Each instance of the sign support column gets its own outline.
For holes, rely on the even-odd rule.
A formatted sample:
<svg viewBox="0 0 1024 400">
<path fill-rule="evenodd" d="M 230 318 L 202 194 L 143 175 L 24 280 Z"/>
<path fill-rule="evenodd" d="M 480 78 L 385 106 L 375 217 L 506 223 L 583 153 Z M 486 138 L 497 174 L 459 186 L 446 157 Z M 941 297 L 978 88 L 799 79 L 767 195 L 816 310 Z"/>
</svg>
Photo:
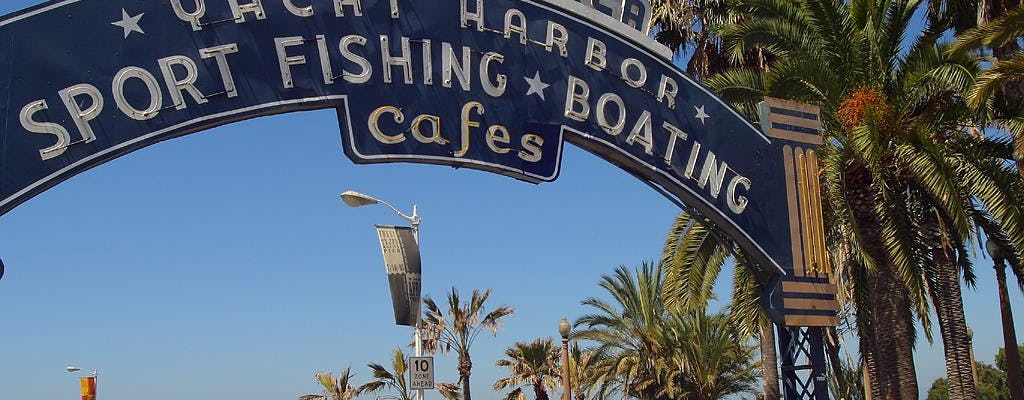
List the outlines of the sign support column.
<svg viewBox="0 0 1024 400">
<path fill-rule="evenodd" d="M 422 357 L 422 310 L 418 308 L 414 311 L 416 312 L 414 331 L 415 355 L 417 358 Z M 419 217 L 417 206 L 414 204 L 412 215 L 410 219 L 415 243 L 419 248 L 420 242 L 419 235 L 421 218 Z M 423 389 L 416 389 L 414 400 L 424 400 L 424 393 Z M 421 303 L 421 302 L 417 300 L 417 305 Z"/>
<path fill-rule="evenodd" d="M 785 189 L 789 204 L 789 227 L 792 237 L 792 265 L 786 267 L 786 273 L 764 288 L 762 296 L 767 308 L 777 327 L 777 331 L 783 395 L 786 400 L 829 400 L 825 338 L 825 330 L 838 325 L 839 304 L 836 297 L 838 289 L 831 281 L 831 261 L 825 246 L 823 215 L 817 151 L 824 141 L 818 133 L 822 128 L 819 107 L 779 99 L 767 98 L 761 105 L 761 125 L 766 134 L 782 143 L 783 163 L 786 185 Z"/>
<path fill-rule="evenodd" d="M 397 215 L 411 224 L 409 228 L 377 225 L 378 233 L 391 288 L 393 304 L 397 325 L 413 326 L 415 357 L 422 357 L 421 285 L 421 259 L 419 249 L 419 236 L 421 219 L 418 213 L 418 207 L 414 204 L 411 216 L 404 214 L 391 204 L 368 195 L 353 191 L 346 191 L 340 195 L 343 201 L 351 207 L 359 207 L 368 205 L 381 204 L 389 208 Z M 423 389 L 414 386 L 414 400 L 423 400 Z M 412 243 L 408 242 L 411 233 Z"/>
</svg>

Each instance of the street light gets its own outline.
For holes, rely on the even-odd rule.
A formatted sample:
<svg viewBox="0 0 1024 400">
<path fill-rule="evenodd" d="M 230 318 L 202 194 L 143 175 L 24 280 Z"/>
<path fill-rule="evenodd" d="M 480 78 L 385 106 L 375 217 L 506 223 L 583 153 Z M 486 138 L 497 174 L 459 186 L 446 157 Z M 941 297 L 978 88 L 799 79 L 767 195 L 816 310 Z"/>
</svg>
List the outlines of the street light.
<svg viewBox="0 0 1024 400">
<path fill-rule="evenodd" d="M 81 371 L 81 368 L 77 366 L 73 365 L 69 365 L 65 368 L 67 372 L 71 373 L 75 373 Z M 89 375 L 94 377 L 99 375 L 97 370 L 92 370 Z"/>
<path fill-rule="evenodd" d="M 380 204 L 384 205 L 391 209 L 394 213 L 411 224 L 412 229 L 415 242 L 419 245 L 419 227 L 421 220 L 418 211 L 417 206 L 413 205 L 412 215 L 406 215 L 389 203 L 359 192 L 349 190 L 342 193 L 340 197 L 345 204 L 353 208 L 358 207 Z M 421 328 L 420 323 L 421 315 L 421 310 L 416 310 L 416 323 L 414 330 L 415 356 L 418 357 L 422 356 Z M 416 389 L 417 400 L 421 400 L 424 398 L 422 389 Z"/>
<path fill-rule="evenodd" d="M 1024 400 L 1024 388 L 1022 388 L 1020 359 L 1016 338 L 1012 313 L 1006 286 L 1005 260 L 1007 255 L 1004 249 L 997 243 L 989 239 L 986 243 L 986 248 L 989 254 L 993 259 L 998 285 L 1007 369 L 1007 382 L 1012 400 Z"/>
<path fill-rule="evenodd" d="M 562 340 L 563 375 L 562 379 L 563 387 L 563 395 L 562 400 L 571 400 L 571 390 L 569 360 L 568 344 L 571 331 L 571 326 L 566 317 L 563 317 L 559 324 L 558 330 Z"/>
<path fill-rule="evenodd" d="M 403 213 L 395 207 L 386 202 L 362 193 L 350 190 L 343 193 L 340 196 L 344 203 L 351 207 L 359 207 L 380 204 L 384 205 L 391 209 L 395 214 L 409 222 L 412 226 L 415 240 L 418 243 L 419 226 L 421 221 L 416 205 L 413 206 L 412 216 Z"/>
</svg>

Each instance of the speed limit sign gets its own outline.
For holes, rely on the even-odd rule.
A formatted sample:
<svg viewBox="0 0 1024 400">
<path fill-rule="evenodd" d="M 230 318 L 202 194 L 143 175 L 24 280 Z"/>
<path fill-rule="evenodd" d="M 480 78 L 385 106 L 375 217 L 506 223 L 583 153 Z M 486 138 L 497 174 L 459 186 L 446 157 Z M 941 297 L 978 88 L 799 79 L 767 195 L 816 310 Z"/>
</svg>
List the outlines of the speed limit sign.
<svg viewBox="0 0 1024 400">
<path fill-rule="evenodd" d="M 431 389 L 435 389 L 434 378 L 434 361 L 433 357 L 409 357 L 410 371 L 410 385 L 412 390 Z"/>
</svg>

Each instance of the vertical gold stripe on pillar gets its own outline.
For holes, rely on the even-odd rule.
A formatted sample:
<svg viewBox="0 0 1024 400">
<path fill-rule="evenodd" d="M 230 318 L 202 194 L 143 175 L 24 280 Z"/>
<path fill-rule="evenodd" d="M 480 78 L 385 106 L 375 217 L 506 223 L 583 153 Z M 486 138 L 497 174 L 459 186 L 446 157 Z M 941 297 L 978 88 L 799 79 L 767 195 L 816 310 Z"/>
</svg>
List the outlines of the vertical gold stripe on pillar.
<svg viewBox="0 0 1024 400">
<path fill-rule="evenodd" d="M 794 273 L 798 276 L 804 276 L 805 272 L 805 267 L 803 255 L 803 248 L 801 234 L 801 221 L 800 217 L 801 213 L 798 195 L 796 170 L 794 160 L 793 148 L 786 144 L 783 149 L 784 154 L 783 158 L 786 183 L 786 191 L 789 207 L 789 218 L 792 246 L 793 265 Z"/>
<path fill-rule="evenodd" d="M 805 228 L 804 228 L 806 239 L 805 245 L 808 249 L 809 257 L 807 264 L 807 276 L 816 276 L 818 269 L 818 249 L 816 245 L 815 215 L 814 212 L 815 208 L 813 202 L 814 198 L 813 191 L 815 179 L 812 173 L 809 157 L 812 152 L 811 150 L 807 150 L 801 159 L 803 169 L 805 185 L 804 188 L 805 192 L 804 195 L 805 203 L 804 207 L 805 213 Z"/>
<path fill-rule="evenodd" d="M 817 158 L 814 150 L 808 150 L 805 157 L 806 167 L 806 173 L 808 206 L 807 230 L 810 237 L 810 244 L 814 258 L 812 264 L 811 271 L 808 275 L 818 276 L 822 270 L 822 249 L 819 245 L 820 223 L 820 216 L 818 213 L 818 198 L 817 194 L 818 184 L 818 178 L 816 172 L 816 162 Z"/>
<path fill-rule="evenodd" d="M 798 148 L 796 151 L 796 162 L 798 169 L 798 193 L 800 202 L 802 233 L 804 256 L 805 266 L 804 274 L 798 276 L 805 276 L 811 273 L 815 269 L 814 262 L 815 258 L 813 242 L 813 236 L 809 228 L 810 214 L 810 199 L 809 195 L 810 191 L 807 170 L 807 161 L 803 149 Z"/>
<path fill-rule="evenodd" d="M 815 233 L 815 242 L 818 266 L 817 272 L 820 277 L 826 278 L 831 274 L 830 270 L 828 256 L 825 245 L 825 237 L 823 215 L 823 210 L 822 195 L 818 165 L 818 158 L 816 152 L 810 151 L 808 156 L 813 179 L 812 191 L 813 199 L 812 205 L 813 209 L 813 215 L 815 219 L 814 229 Z"/>
<path fill-rule="evenodd" d="M 807 239 L 807 245 L 812 258 L 808 263 L 808 276 L 816 277 L 818 269 L 817 256 L 815 221 L 813 201 L 813 184 L 814 180 L 811 174 L 811 168 L 809 158 L 812 151 L 808 150 L 802 159 L 804 178 L 806 183 L 804 188 L 806 192 L 804 196 L 806 200 L 805 206 L 807 211 L 805 221 L 805 228 Z"/>
</svg>

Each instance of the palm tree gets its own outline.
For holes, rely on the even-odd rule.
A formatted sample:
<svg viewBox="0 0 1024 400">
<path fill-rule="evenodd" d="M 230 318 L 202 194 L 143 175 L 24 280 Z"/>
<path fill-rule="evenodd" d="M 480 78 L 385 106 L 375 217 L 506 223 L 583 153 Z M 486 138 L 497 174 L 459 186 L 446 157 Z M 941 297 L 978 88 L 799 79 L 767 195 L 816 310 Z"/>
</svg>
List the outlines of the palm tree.
<svg viewBox="0 0 1024 400">
<path fill-rule="evenodd" d="M 580 347 L 579 342 L 574 342 L 570 348 L 569 357 L 570 384 L 573 389 L 574 387 L 573 400 L 588 400 L 594 392 L 594 388 L 598 386 L 600 374 L 596 372 L 605 357 L 604 353 L 594 348 L 585 349 Z"/>
<path fill-rule="evenodd" d="M 1024 60 L 1017 40 L 1022 34 L 1022 17 L 1020 0 L 995 0 L 985 1 L 963 0 L 929 0 L 929 31 L 937 37 L 950 28 L 958 37 L 956 50 L 990 50 L 995 64 L 978 77 L 978 82 L 970 96 L 970 102 L 976 107 L 982 106 L 990 123 L 1010 133 L 1014 144 L 1013 158 L 1019 174 L 1024 178 L 1024 121 L 1021 117 L 1024 104 L 1024 87 L 1021 83 L 1020 66 Z"/>
<path fill-rule="evenodd" d="M 968 98 L 968 103 L 982 115 L 988 124 L 1008 132 L 1013 139 L 1014 149 L 1012 157 L 1017 164 L 1018 170 L 1024 177 L 1024 116 L 1021 111 L 1024 107 L 1024 84 L 1024 54 L 1016 45 L 1016 40 L 1024 34 L 1024 7 L 1018 7 L 1009 10 L 1003 15 L 986 24 L 965 32 L 958 37 L 954 50 L 961 52 L 971 50 L 979 51 L 985 48 L 1006 49 L 1000 52 L 994 52 L 994 59 L 990 67 L 979 74 L 977 81 Z"/>
<path fill-rule="evenodd" d="M 822 106 L 826 143 L 821 156 L 830 247 L 842 246 L 850 251 L 837 263 L 853 285 L 861 350 L 876 399 L 918 399 L 918 391 L 912 353 L 917 335 L 913 315 L 924 325 L 926 337 L 931 338 L 929 311 L 937 298 L 944 339 L 954 366 L 969 355 L 959 349 L 970 348 L 966 335 L 957 335 L 963 301 L 952 287 L 959 287 L 958 276 L 973 277 L 965 250 L 975 239 L 973 228 L 992 225 L 1021 240 L 1018 185 L 1005 173 L 1013 172 L 990 157 L 1001 144 L 965 134 L 963 126 L 971 114 L 963 99 L 978 66 L 973 58 L 949 53 L 931 35 L 922 36 L 905 52 L 901 43 L 920 1 L 854 0 L 741 0 L 738 5 L 749 17 L 719 28 L 734 58 L 757 46 L 777 58 L 772 71 L 746 70 L 726 72 L 706 82 L 751 116 L 762 96 L 769 95 L 813 103 Z"/>
<path fill-rule="evenodd" d="M 449 310 L 445 314 L 430 296 L 425 299 L 426 310 L 423 318 L 424 348 L 431 353 L 439 351 L 445 353 L 453 351 L 458 355 L 458 368 L 464 400 L 471 400 L 470 379 L 472 364 L 470 353 L 470 348 L 482 331 L 486 329 L 496 336 L 501 320 L 515 313 L 513 308 L 503 305 L 484 315 L 484 304 L 490 295 L 490 289 L 483 292 L 475 289 L 467 302 L 461 302 L 459 292 L 453 287 L 447 298 Z"/>
<path fill-rule="evenodd" d="M 532 387 L 536 400 L 548 400 L 547 388 L 556 389 L 559 383 L 560 373 L 560 348 L 556 346 L 552 340 L 548 339 L 537 339 L 529 343 L 517 342 L 511 347 L 505 350 L 505 358 L 498 360 L 496 366 L 509 369 L 509 376 L 496 381 L 493 387 L 495 391 L 501 391 L 507 388 L 514 388 L 506 395 L 505 400 L 524 400 L 523 387 L 528 386 Z"/>
<path fill-rule="evenodd" d="M 658 379 L 658 365 L 666 359 L 666 354 L 659 339 L 667 314 L 662 296 L 663 290 L 663 275 L 661 270 L 646 262 L 634 272 L 623 266 L 619 267 L 612 276 L 604 275 L 599 284 L 615 301 L 616 305 L 597 298 L 587 298 L 581 304 L 594 308 L 597 312 L 580 317 L 573 325 L 586 327 L 575 332 L 575 338 L 597 342 L 597 350 L 607 355 L 597 372 L 601 382 L 597 390 L 598 397 L 606 398 L 615 392 L 645 400 L 656 399 L 663 388 Z"/>
<path fill-rule="evenodd" d="M 320 384 L 323 390 L 323 394 L 308 394 L 299 397 L 298 400 L 350 400 L 354 398 L 359 394 L 359 390 L 354 387 L 351 383 L 354 376 L 351 372 L 349 367 L 342 371 L 336 379 L 330 372 L 317 372 L 315 375 L 316 382 Z"/>
<path fill-rule="evenodd" d="M 1018 171 L 1024 176 L 1024 104 L 1014 103 L 1006 97 L 1004 88 L 1010 85 L 1021 87 L 1024 83 L 1024 51 L 1017 51 L 1000 60 L 995 60 L 990 67 L 979 72 L 977 79 L 968 97 L 968 104 L 977 111 L 985 125 L 1010 133 L 1014 143 L 1012 159 L 1016 159 Z M 984 47 L 998 47 L 1024 35 L 1024 7 L 1017 7 L 990 23 L 966 32 L 958 38 L 953 50 L 959 52 L 974 50 Z M 1005 232 L 994 232 L 991 239 L 999 244 L 1001 248 L 1006 249 L 1009 263 L 1018 280 L 1019 285 L 1024 289 L 1024 265 L 1020 262 L 1023 249 L 1019 243 L 1004 235 Z M 998 231 L 1003 229 L 997 224 L 990 224 L 988 231 Z M 1005 151 L 998 158 L 1011 159 Z"/>
<path fill-rule="evenodd" d="M 723 22 L 729 17 L 725 0 L 656 0 L 652 2 L 653 8 L 653 21 L 657 32 L 655 38 L 678 54 L 692 53 L 686 65 L 686 73 L 699 79 L 721 71 L 728 67 L 728 61 L 723 50 L 721 40 L 706 27 Z"/>
<path fill-rule="evenodd" d="M 381 364 L 373 363 L 368 364 L 375 380 L 358 387 L 358 393 L 377 393 L 386 389 L 393 393 L 392 397 L 398 400 L 413 400 L 407 380 L 408 366 L 406 362 L 407 358 L 400 348 L 395 348 L 391 363 L 393 369 L 389 370 Z M 436 388 L 443 398 L 450 400 L 458 399 L 458 389 L 456 385 L 449 383 L 437 383 Z"/>
<path fill-rule="evenodd" d="M 722 268 L 731 255 L 729 245 L 691 215 L 684 212 L 677 216 L 668 234 L 662 251 L 660 264 L 665 273 L 665 303 L 671 308 L 682 310 L 705 310 L 708 306 L 709 301 L 715 299 L 713 289 Z"/>
<path fill-rule="evenodd" d="M 661 265 L 666 272 L 665 285 L 665 300 L 670 308 L 689 311 L 706 310 L 709 302 L 714 298 L 713 288 L 726 261 L 731 258 L 730 245 L 716 235 L 686 212 L 677 216 L 668 235 L 662 253 Z M 734 271 L 733 300 L 730 309 L 730 317 L 745 336 L 759 338 L 763 381 L 764 400 L 778 400 L 780 396 L 778 365 L 774 325 L 764 312 L 761 297 L 761 285 L 755 280 L 746 257 L 731 257 L 735 260 Z"/>
<path fill-rule="evenodd" d="M 702 312 L 672 313 L 665 331 L 668 342 L 677 344 L 671 348 L 670 368 L 664 371 L 666 381 L 671 383 L 667 389 L 668 398 L 674 399 L 707 400 L 716 400 L 739 394 L 752 393 L 756 388 L 758 366 L 753 360 L 754 346 L 748 345 L 743 333 L 727 315 L 708 315 Z"/>
<path fill-rule="evenodd" d="M 741 59 L 729 59 L 723 40 L 712 28 L 718 25 L 737 22 L 741 15 L 732 12 L 727 1 L 723 0 L 652 0 L 652 14 L 655 31 L 655 39 L 668 47 L 678 55 L 689 55 L 685 69 L 687 74 L 699 80 L 737 66 L 766 68 L 771 60 L 759 49 L 752 49 Z"/>
<path fill-rule="evenodd" d="M 603 276 L 600 284 L 614 300 L 614 304 L 595 298 L 584 299 L 583 304 L 593 307 L 597 311 L 577 319 L 576 325 L 584 328 L 576 332 L 575 338 L 596 342 L 596 350 L 604 354 L 593 368 L 595 376 L 597 398 L 609 398 L 616 393 L 644 400 L 657 400 L 681 398 L 708 399 L 738 393 L 750 393 L 757 378 L 756 365 L 752 360 L 752 346 L 746 345 L 739 328 L 725 316 L 706 316 L 703 311 L 686 312 L 667 309 L 663 301 L 663 274 L 660 268 L 645 263 L 635 271 L 620 266 L 612 276 Z"/>
</svg>

